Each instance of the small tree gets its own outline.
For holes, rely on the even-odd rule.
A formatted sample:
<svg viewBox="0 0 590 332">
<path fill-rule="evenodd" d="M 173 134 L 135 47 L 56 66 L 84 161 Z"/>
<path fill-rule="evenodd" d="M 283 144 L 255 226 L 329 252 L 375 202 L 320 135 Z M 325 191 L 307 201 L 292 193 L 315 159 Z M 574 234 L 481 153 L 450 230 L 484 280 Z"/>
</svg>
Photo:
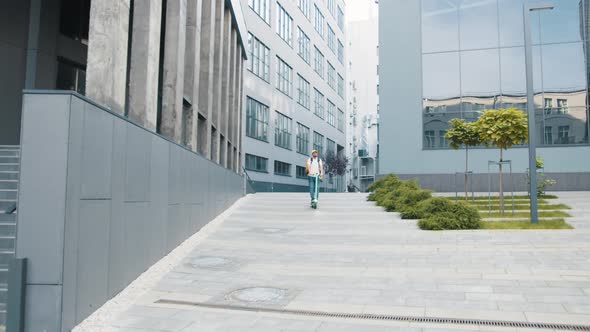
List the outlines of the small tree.
<svg viewBox="0 0 590 332">
<path fill-rule="evenodd" d="M 349 159 L 342 153 L 335 153 L 334 151 L 328 150 L 326 153 L 324 167 L 324 171 L 328 174 L 344 175 L 346 172 L 349 163 Z"/>
<path fill-rule="evenodd" d="M 458 118 L 455 118 L 449 121 L 450 127 L 445 134 L 445 138 L 449 140 L 451 147 L 456 150 L 463 146 L 465 147 L 466 156 L 465 163 L 465 199 L 468 200 L 468 159 L 469 146 L 474 146 L 483 143 L 478 129 L 476 123 L 468 122 Z"/>
<path fill-rule="evenodd" d="M 520 144 L 527 141 L 528 129 L 527 118 L 523 111 L 513 108 L 507 108 L 509 109 L 487 110 L 480 116 L 476 122 L 482 141 L 486 143 L 486 146 L 492 145 L 500 149 L 499 180 L 500 202 L 500 213 L 503 214 L 502 208 L 504 201 L 503 195 L 502 174 L 503 151 L 516 144 Z"/>
</svg>

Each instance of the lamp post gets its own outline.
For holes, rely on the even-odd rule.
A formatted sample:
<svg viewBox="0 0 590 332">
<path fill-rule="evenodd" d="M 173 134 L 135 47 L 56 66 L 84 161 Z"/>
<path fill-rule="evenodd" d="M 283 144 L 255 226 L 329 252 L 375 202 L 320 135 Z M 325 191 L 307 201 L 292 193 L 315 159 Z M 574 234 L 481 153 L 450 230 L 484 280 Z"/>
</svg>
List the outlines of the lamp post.
<svg viewBox="0 0 590 332">
<path fill-rule="evenodd" d="M 534 224 L 538 223 L 537 191 L 536 160 L 535 123 L 535 113 L 533 83 L 533 70 L 532 47 L 530 23 L 530 11 L 551 10 L 555 6 L 549 1 L 530 3 L 525 2 L 523 10 L 525 45 L 526 78 L 527 94 L 528 127 L 529 143 L 529 180 L 530 210 L 531 222 Z"/>
</svg>

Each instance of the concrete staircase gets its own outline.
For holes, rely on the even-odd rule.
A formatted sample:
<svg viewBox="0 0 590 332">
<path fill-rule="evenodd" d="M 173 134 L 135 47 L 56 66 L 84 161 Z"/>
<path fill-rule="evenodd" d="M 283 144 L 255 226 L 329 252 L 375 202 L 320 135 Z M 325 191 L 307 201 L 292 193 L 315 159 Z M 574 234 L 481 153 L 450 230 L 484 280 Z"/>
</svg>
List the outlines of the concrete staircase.
<svg viewBox="0 0 590 332">
<path fill-rule="evenodd" d="M 17 202 L 18 192 L 18 184 L 20 160 L 20 146 L 14 146 L 0 145 L 0 326 L 5 325 L 6 315 L 8 262 L 14 256 L 15 250 L 16 228 L 16 211 L 13 211 Z"/>
</svg>

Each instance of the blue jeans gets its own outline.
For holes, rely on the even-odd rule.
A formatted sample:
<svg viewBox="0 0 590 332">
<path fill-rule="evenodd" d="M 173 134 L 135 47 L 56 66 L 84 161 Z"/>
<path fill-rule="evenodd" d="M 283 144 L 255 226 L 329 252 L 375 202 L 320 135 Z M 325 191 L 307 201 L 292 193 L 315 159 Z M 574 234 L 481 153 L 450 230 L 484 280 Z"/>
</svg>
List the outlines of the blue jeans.
<svg viewBox="0 0 590 332">
<path fill-rule="evenodd" d="M 311 200 L 313 200 L 315 199 L 316 181 L 317 176 L 308 176 L 309 187 Z M 319 197 L 319 178 L 317 179 L 318 183 L 318 199 Z"/>
</svg>

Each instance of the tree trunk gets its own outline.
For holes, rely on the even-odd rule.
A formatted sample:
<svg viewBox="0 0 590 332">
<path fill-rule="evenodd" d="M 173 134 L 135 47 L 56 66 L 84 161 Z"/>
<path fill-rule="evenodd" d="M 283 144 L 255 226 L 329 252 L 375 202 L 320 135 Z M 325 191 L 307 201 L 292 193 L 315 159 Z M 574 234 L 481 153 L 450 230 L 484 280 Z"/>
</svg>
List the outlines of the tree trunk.
<svg viewBox="0 0 590 332">
<path fill-rule="evenodd" d="M 465 200 L 468 201 L 468 187 L 469 189 L 468 183 L 469 179 L 468 178 L 468 147 L 466 144 L 466 152 L 465 175 L 464 173 L 465 179 Z"/>
<path fill-rule="evenodd" d="M 504 207 L 503 187 L 503 180 L 502 176 L 503 176 L 502 168 L 503 156 L 503 152 L 501 148 L 500 151 L 500 155 L 499 174 L 499 207 L 500 213 L 503 217 L 504 211 L 503 207 Z"/>
</svg>

